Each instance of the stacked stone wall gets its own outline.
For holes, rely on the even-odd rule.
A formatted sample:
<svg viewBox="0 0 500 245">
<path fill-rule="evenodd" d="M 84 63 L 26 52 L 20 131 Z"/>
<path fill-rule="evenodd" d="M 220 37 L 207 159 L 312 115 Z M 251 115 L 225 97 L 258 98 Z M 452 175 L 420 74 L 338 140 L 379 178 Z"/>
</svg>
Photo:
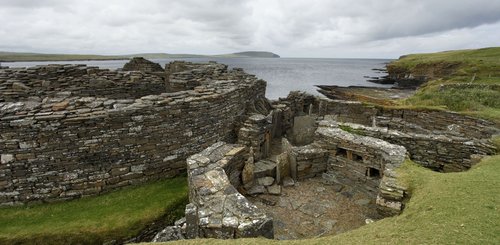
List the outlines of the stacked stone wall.
<svg viewBox="0 0 500 245">
<path fill-rule="evenodd" d="M 326 99 L 322 99 L 318 108 L 320 115 L 331 115 L 335 116 L 337 121 L 361 124 L 367 126 L 371 126 L 384 127 L 390 130 L 396 130 L 404 132 L 427 134 L 444 135 L 473 138 L 490 138 L 497 130 L 492 122 L 447 111 L 419 109 L 407 109 L 385 108 L 367 105 L 359 102 L 332 100 Z"/>
<path fill-rule="evenodd" d="M 24 100 L 30 100 L 39 101 L 48 96 L 55 96 L 62 93 L 62 94 L 74 96 L 93 96 L 117 99 L 131 99 L 153 94 L 159 94 L 167 91 L 164 79 L 160 76 L 137 71 L 123 72 L 97 68 L 84 65 L 48 65 L 25 68 L 16 68 L 0 69 L 0 102 L 8 102 Z"/>
<path fill-rule="evenodd" d="M 345 123 L 350 123 L 357 128 L 363 128 L 363 134 L 382 139 L 394 144 L 405 146 L 410 154 L 411 159 L 424 166 L 442 172 L 464 171 L 471 167 L 477 155 L 490 155 L 495 153 L 495 148 L 489 138 L 499 131 L 492 122 L 447 111 L 419 109 L 409 109 L 387 108 L 364 104 L 359 102 L 350 101 L 332 100 L 324 98 L 317 98 L 311 101 L 311 96 L 300 92 L 292 92 L 287 99 L 283 99 L 278 103 L 283 104 L 292 109 L 292 114 L 296 117 L 307 113 L 318 117 Z"/>
<path fill-rule="evenodd" d="M 237 121 L 245 114 L 247 106 L 264 97 L 266 83 L 249 76 L 238 80 L 221 80 L 195 88 L 194 90 L 145 96 L 138 99 L 114 99 L 98 97 L 77 97 L 65 96 L 47 97 L 42 101 L 0 102 L 0 109 L 0 204 L 11 205 L 39 201 L 50 201 L 70 199 L 88 195 L 93 195 L 120 187 L 159 178 L 175 176 L 186 169 L 185 160 L 188 156 L 203 149 L 220 140 L 235 141 Z"/>
<path fill-rule="evenodd" d="M 399 175 L 395 170 L 403 164 L 407 154 L 406 149 L 402 146 L 389 143 L 383 140 L 371 137 L 353 134 L 345 131 L 337 126 L 335 122 L 325 120 L 320 122 L 316 134 L 315 142 L 311 144 L 320 149 L 328 151 L 327 175 L 333 176 L 336 181 L 342 182 L 350 185 L 355 184 L 361 184 L 363 188 L 372 193 L 376 198 L 377 207 L 381 213 L 388 215 L 398 214 L 403 208 L 403 202 L 408 188 L 399 181 Z"/>
<path fill-rule="evenodd" d="M 222 239 L 252 237 L 260 237 L 273 238 L 273 220 L 238 192 L 236 188 L 242 184 L 241 179 L 230 176 L 241 176 L 245 163 L 251 157 L 248 147 L 218 142 L 198 153 L 187 158 L 188 177 L 190 189 L 190 203 L 186 207 L 186 236 L 191 239 L 198 238 L 215 238 Z"/>
</svg>

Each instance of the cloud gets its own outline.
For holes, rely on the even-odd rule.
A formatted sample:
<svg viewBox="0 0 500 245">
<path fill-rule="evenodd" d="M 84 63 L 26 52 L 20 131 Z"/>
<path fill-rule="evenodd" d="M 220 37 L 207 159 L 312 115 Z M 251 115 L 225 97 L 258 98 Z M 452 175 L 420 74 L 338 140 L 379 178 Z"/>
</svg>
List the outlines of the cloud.
<svg viewBox="0 0 500 245">
<path fill-rule="evenodd" d="M 188 53 L 212 54 L 248 50 L 267 50 L 276 52 L 284 56 L 341 57 L 389 57 L 401 55 L 405 52 L 434 50 L 438 47 L 444 49 L 490 46 L 499 45 L 494 33 L 500 33 L 500 1 L 480 0 L 473 1 L 461 0 L 423 0 L 419 1 L 399 0 L 378 1 L 374 0 L 317 0 L 313 1 L 299 0 L 256 0 L 242 1 L 220 0 L 174 0 L 170 1 L 154 0 L 109 0 L 105 1 L 91 0 L 70 1 L 60 0 L 1 0 L 0 5 L 0 50 L 38 52 L 118 54 L 123 53 L 150 52 Z"/>
</svg>

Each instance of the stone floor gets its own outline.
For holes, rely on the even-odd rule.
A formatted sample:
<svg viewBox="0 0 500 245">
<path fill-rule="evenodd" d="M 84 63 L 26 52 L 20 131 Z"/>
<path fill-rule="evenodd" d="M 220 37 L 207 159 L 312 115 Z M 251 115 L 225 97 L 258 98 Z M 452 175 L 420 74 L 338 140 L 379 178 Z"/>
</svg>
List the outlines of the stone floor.
<svg viewBox="0 0 500 245">
<path fill-rule="evenodd" d="M 374 199 L 364 192 L 352 187 L 339 185 L 330 185 L 324 184 L 321 177 L 315 177 L 294 184 L 296 186 L 284 187 L 280 196 L 265 194 L 246 197 L 259 208 L 266 211 L 274 220 L 274 233 L 275 239 L 282 240 L 307 238 L 338 234 L 347 231 L 354 229 L 366 224 L 366 219 L 370 219 L 375 220 L 381 218 L 377 213 L 375 208 Z"/>
</svg>

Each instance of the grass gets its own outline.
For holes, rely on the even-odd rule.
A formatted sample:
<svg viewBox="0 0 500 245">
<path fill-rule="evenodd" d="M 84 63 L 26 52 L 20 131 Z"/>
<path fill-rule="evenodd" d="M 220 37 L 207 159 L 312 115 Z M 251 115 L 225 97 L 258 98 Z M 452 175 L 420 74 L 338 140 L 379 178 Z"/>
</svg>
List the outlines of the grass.
<svg viewBox="0 0 500 245">
<path fill-rule="evenodd" d="M 67 202 L 29 206 L 0 208 L 0 244 L 15 244 L 19 243 L 38 244 L 100 244 L 106 241 L 116 240 L 120 241 L 138 234 L 147 225 L 163 216 L 170 222 L 183 215 L 184 207 L 187 201 L 187 182 L 185 177 L 179 177 L 172 179 L 164 180 L 135 187 L 130 187 L 96 197 L 89 197 Z"/>
<path fill-rule="evenodd" d="M 279 241 L 256 238 L 238 240 L 236 244 L 393 244 L 500 244 L 500 187 L 500 154 L 486 158 L 480 163 L 467 172 L 449 173 L 443 174 L 426 169 L 408 161 L 398 170 L 403 176 L 402 180 L 409 185 L 412 196 L 401 215 L 384 219 L 357 229 L 336 236 L 290 241 Z M 173 244 L 235 244 L 234 240 L 202 240 L 180 241 Z"/>
<path fill-rule="evenodd" d="M 366 134 L 363 130 L 359 129 L 356 129 L 351 127 L 347 125 L 339 125 L 339 128 L 343 130 L 343 131 L 350 132 L 348 133 L 364 136 L 366 136 Z"/>
<path fill-rule="evenodd" d="M 419 70 L 423 70 L 435 68 L 444 63 L 451 64 L 455 64 L 454 69 L 450 74 L 439 77 L 427 83 L 420 88 L 415 95 L 405 100 L 399 101 L 400 106 L 417 107 L 440 107 L 450 110 L 494 121 L 498 126 L 500 123 L 500 47 L 482 48 L 484 49 L 450 51 L 428 54 L 415 54 L 404 56 L 388 65 L 394 68 L 405 70 L 410 73 Z M 470 86 L 464 86 L 464 84 L 470 84 Z"/>
</svg>

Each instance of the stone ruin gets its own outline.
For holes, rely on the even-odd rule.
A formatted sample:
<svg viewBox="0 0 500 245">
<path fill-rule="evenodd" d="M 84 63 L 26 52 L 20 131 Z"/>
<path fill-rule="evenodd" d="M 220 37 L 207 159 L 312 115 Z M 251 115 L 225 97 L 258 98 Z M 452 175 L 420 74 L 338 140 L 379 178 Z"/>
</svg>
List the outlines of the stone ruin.
<svg viewBox="0 0 500 245">
<path fill-rule="evenodd" d="M 322 178 L 327 189 L 336 186 L 356 186 L 375 203 L 380 214 L 385 216 L 398 214 L 403 209 L 407 196 L 407 187 L 399 181 L 397 168 L 408 158 L 426 167 L 443 172 L 468 170 L 478 157 L 495 153 L 495 148 L 489 139 L 497 130 L 492 122 L 443 111 L 399 109 L 366 105 L 358 102 L 333 100 L 313 96 L 300 92 L 291 92 L 287 98 L 269 102 L 264 96 L 266 83 L 240 69 L 229 70 L 225 65 L 212 62 L 203 64 L 176 61 L 166 65 L 164 69 L 141 59 L 134 59 L 122 70 L 114 71 L 79 65 L 52 65 L 29 68 L 0 69 L 0 205 L 19 205 L 34 202 L 52 202 L 99 194 L 128 185 L 135 185 L 150 180 L 172 177 L 187 171 L 190 191 L 185 219 L 159 233 L 154 241 L 203 237 L 211 238 L 274 237 L 274 222 L 271 216 L 251 202 L 249 198 L 263 194 L 281 195 L 283 189 L 310 178 Z"/>
<path fill-rule="evenodd" d="M 135 185 L 150 180 L 175 176 L 186 171 L 185 158 L 219 141 L 234 141 L 237 133 L 236 122 L 244 116 L 250 106 L 264 99 L 266 83 L 239 70 L 228 70 L 227 66 L 219 64 L 215 70 L 219 79 L 204 83 L 191 90 L 169 92 L 166 78 L 140 71 L 113 71 L 80 65 L 53 65 L 0 70 L 0 151 L 1 155 L 0 174 L 0 205 L 18 205 L 33 202 L 49 202 L 72 199 L 101 193 L 128 185 Z"/>
<path fill-rule="evenodd" d="M 144 57 L 134 57 L 127 63 L 126 63 L 122 69 L 124 71 L 141 71 L 147 73 L 163 73 L 164 69 L 157 63 L 152 62 L 143 58 Z"/>
</svg>

